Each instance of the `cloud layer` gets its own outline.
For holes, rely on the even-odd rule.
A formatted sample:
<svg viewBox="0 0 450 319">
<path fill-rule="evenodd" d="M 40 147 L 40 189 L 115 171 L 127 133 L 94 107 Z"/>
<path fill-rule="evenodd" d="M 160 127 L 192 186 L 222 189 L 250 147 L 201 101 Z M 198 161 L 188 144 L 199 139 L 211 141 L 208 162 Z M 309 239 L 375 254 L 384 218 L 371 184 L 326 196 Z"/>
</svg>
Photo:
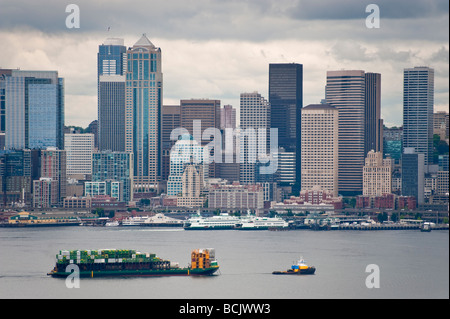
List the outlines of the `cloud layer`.
<svg viewBox="0 0 450 319">
<path fill-rule="evenodd" d="M 80 11 L 80 29 L 67 29 L 65 25 L 67 3 L 55 0 L 36 3 L 21 0 L 9 1 L 0 0 L 0 67 L 9 68 L 57 70 L 66 81 L 66 124 L 86 126 L 97 117 L 96 92 L 96 56 L 99 46 L 107 36 L 124 37 L 126 46 L 132 46 L 144 32 L 163 51 L 164 104 L 173 104 L 187 98 L 206 98 L 221 99 L 223 104 L 230 104 L 239 107 L 239 93 L 259 91 L 267 98 L 268 64 L 278 62 L 294 62 L 304 64 L 304 105 L 320 102 L 323 97 L 327 70 L 340 69 L 359 69 L 382 74 L 382 115 L 388 125 L 402 125 L 403 68 L 425 65 L 435 68 L 435 110 L 448 109 L 448 65 L 449 61 L 448 28 L 448 1 L 378 1 L 381 21 L 379 30 L 365 28 L 366 5 L 365 1 L 307 1 L 299 0 L 271 1 L 265 0 L 229 1 L 209 0 L 187 1 L 162 0 L 142 1 L 77 1 Z"/>
</svg>

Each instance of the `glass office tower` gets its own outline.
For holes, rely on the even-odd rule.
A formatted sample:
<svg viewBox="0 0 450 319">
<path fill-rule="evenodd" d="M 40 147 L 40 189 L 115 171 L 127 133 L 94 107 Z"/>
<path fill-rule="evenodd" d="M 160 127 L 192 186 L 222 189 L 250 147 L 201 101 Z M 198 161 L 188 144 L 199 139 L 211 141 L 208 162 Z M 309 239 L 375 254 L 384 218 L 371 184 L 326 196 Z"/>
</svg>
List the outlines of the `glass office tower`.
<svg viewBox="0 0 450 319">
<path fill-rule="evenodd" d="M 12 70 L 11 75 L 4 78 L 4 87 L 6 115 L 5 124 L 5 149 L 44 149 L 48 147 L 64 148 L 64 80 L 58 77 L 58 72 L 54 71 L 30 71 Z"/>
<path fill-rule="evenodd" d="M 126 93 L 125 136 L 125 151 L 134 153 L 134 175 L 135 191 L 140 192 L 150 192 L 156 190 L 159 186 L 161 175 L 161 113 L 163 92 L 163 78 L 161 66 L 161 49 L 154 46 L 144 34 L 127 52 Z"/>
<path fill-rule="evenodd" d="M 98 59 L 97 63 L 98 67 L 98 130 L 99 150 L 125 151 L 125 79 L 127 60 L 126 50 L 123 39 L 117 38 L 108 38 L 99 46 Z"/>
</svg>

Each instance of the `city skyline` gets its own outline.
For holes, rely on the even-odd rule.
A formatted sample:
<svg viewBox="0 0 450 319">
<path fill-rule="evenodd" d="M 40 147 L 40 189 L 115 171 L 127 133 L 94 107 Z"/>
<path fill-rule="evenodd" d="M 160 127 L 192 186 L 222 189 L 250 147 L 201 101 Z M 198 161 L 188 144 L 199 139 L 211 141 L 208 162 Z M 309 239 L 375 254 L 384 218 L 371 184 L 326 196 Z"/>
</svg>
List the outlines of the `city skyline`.
<svg viewBox="0 0 450 319">
<path fill-rule="evenodd" d="M 351 70 L 360 69 L 381 74 L 383 79 L 381 102 L 381 116 L 386 126 L 401 126 L 403 101 L 402 81 L 404 68 L 426 65 L 436 70 L 435 89 L 435 111 L 448 110 L 448 2 L 398 1 L 394 3 L 379 0 L 381 28 L 368 29 L 365 24 L 367 3 L 357 5 L 348 1 L 334 3 L 277 2 L 276 6 L 266 1 L 251 1 L 242 6 L 235 2 L 220 4 L 214 1 L 189 8 L 184 4 L 173 1 L 155 3 L 153 12 L 146 11 L 149 17 L 135 10 L 125 10 L 116 3 L 105 8 L 79 0 L 81 24 L 79 29 L 68 29 L 65 25 L 65 5 L 42 1 L 39 5 L 46 10 L 33 11 L 34 5 L 24 4 L 19 17 L 12 9 L 20 4 L 19 0 L 10 5 L 3 6 L 0 15 L 0 41 L 5 44 L 0 56 L 1 68 L 32 70 L 56 70 L 66 81 L 66 125 L 86 126 L 97 117 L 97 92 L 96 56 L 99 44 L 109 37 L 123 38 L 128 48 L 144 33 L 164 51 L 163 66 L 165 75 L 164 104 L 176 104 L 180 99 L 205 98 L 221 100 L 221 105 L 231 104 L 239 112 L 239 93 L 257 91 L 268 98 L 268 71 L 270 63 L 298 63 L 303 65 L 304 71 L 303 105 L 320 103 L 323 98 L 327 70 Z M 111 18 L 119 13 L 123 15 L 119 23 Z M 201 28 L 209 20 L 212 28 Z M 188 14 L 181 18 L 181 13 L 185 8 Z M 229 14 L 225 19 L 220 20 L 221 14 Z M 182 81 L 187 77 L 191 80 L 187 83 Z M 175 17 L 181 19 L 173 23 Z"/>
</svg>

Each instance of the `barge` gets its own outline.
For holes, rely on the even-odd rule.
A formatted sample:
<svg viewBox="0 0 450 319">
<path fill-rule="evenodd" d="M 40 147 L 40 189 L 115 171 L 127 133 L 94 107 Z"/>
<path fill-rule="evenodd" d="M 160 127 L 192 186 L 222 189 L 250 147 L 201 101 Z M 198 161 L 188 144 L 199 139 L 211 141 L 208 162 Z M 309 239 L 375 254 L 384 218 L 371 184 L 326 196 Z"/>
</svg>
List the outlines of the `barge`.
<svg viewBox="0 0 450 319">
<path fill-rule="evenodd" d="M 135 250 L 119 250 L 115 249 L 93 250 L 61 250 L 56 256 L 56 263 L 54 267 L 47 275 L 54 277 L 66 277 L 72 274 L 75 268 L 80 277 L 116 277 L 139 276 L 143 277 L 148 276 L 205 276 L 212 275 L 219 270 L 219 265 L 215 258 L 215 250 L 211 248 L 207 249 L 197 249 L 192 251 L 191 256 L 191 262 L 189 266 L 184 268 L 180 268 L 178 263 L 173 262 L 159 258 L 154 253 L 142 253 Z"/>
</svg>

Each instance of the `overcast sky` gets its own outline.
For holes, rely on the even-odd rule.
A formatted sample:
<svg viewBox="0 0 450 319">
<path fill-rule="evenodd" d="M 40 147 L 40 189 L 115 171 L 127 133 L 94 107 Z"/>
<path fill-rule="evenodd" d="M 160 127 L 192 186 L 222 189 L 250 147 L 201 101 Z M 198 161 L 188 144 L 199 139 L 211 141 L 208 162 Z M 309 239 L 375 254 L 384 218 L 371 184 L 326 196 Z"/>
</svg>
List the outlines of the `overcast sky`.
<svg viewBox="0 0 450 319">
<path fill-rule="evenodd" d="M 239 108 L 239 93 L 258 91 L 268 99 L 268 63 L 293 62 L 303 64 L 303 105 L 318 103 L 324 98 L 327 70 L 356 69 L 382 74 L 382 116 L 387 126 L 402 125 L 403 69 L 416 66 L 428 66 L 435 69 L 435 110 L 449 110 L 449 2 L 445 0 L 382 0 L 378 1 L 336 0 L 132 0 L 127 1 L 105 0 L 42 0 L 38 1 L 0 0 L 0 68 L 19 68 L 25 70 L 57 70 L 65 80 L 66 125 L 86 126 L 97 118 L 96 59 L 99 45 L 108 37 L 122 37 L 126 46 L 132 46 L 144 32 L 154 44 L 162 50 L 164 82 L 164 104 L 178 104 L 180 99 L 199 98 L 220 99 L 222 105 L 229 104 Z M 66 5 L 77 4 L 80 10 L 80 28 L 67 29 L 66 24 Z M 380 28 L 366 28 L 366 5 L 377 4 L 380 10 Z"/>
</svg>

